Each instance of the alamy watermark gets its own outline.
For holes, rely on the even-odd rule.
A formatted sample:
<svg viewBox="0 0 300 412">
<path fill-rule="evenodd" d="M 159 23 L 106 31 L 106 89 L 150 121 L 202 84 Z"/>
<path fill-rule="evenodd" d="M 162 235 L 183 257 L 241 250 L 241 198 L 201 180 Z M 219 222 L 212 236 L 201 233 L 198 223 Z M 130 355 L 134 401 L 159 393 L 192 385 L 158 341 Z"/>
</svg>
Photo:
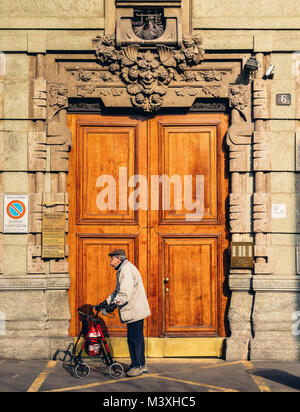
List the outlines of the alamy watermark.
<svg viewBox="0 0 300 412">
<path fill-rule="evenodd" d="M 185 211 L 185 220 L 190 221 L 198 221 L 202 219 L 204 214 L 204 175 L 184 175 L 183 178 L 179 175 L 167 176 L 169 175 L 151 175 L 149 180 L 145 175 L 136 174 L 128 177 L 128 167 L 119 167 L 118 186 L 118 194 L 117 191 L 117 182 L 114 176 L 105 174 L 98 177 L 96 183 L 96 188 L 102 188 L 97 195 L 96 200 L 96 205 L 98 209 L 102 211 L 109 210 L 127 210 L 128 208 L 132 210 L 168 210 Z M 128 188 L 134 188 L 129 192 Z"/>
</svg>

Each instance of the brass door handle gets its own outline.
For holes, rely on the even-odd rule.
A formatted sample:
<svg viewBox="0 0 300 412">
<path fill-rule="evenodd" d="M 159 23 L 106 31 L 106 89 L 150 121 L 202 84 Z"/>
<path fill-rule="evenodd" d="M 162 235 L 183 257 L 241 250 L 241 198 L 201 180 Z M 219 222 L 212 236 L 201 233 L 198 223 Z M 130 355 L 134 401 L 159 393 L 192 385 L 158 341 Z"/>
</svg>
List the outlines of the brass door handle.
<svg viewBox="0 0 300 412">
<path fill-rule="evenodd" d="M 165 292 L 169 292 L 169 288 L 165 288 Z"/>
</svg>

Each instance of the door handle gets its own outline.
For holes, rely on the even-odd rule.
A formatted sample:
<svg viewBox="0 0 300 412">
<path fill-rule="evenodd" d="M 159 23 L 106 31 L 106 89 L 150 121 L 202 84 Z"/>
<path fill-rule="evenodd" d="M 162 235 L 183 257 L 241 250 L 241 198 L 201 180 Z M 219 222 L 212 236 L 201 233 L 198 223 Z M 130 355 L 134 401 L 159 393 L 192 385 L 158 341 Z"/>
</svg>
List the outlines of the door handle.
<svg viewBox="0 0 300 412">
<path fill-rule="evenodd" d="M 167 277 L 168 278 L 164 278 L 164 283 L 168 283 L 169 282 L 169 278 Z"/>
<path fill-rule="evenodd" d="M 165 292 L 169 292 L 169 288 L 165 288 Z"/>
</svg>

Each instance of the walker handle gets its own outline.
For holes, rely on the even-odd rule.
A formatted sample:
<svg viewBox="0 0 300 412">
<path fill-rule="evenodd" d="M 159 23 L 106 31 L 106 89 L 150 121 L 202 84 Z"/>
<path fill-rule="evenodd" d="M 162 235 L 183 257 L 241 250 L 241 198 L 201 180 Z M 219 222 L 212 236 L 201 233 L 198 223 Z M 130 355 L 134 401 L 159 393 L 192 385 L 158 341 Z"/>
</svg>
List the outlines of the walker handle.
<svg viewBox="0 0 300 412">
<path fill-rule="evenodd" d="M 97 319 L 90 316 L 78 310 L 78 312 L 80 315 L 85 317 L 92 321 L 98 321 Z M 104 308 L 101 312 L 97 312 L 96 317 L 97 317 L 99 313 L 100 313 L 105 316 L 110 318 L 114 318 L 115 316 L 114 314 L 110 315 L 108 315 L 108 314 L 105 310 Z"/>
</svg>

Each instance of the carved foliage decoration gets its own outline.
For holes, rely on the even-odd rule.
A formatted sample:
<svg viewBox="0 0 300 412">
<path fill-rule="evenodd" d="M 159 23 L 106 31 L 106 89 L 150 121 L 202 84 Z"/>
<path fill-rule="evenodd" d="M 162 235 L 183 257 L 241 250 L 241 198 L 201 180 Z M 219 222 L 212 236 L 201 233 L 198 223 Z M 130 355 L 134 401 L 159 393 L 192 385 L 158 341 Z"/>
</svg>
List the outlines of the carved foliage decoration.
<svg viewBox="0 0 300 412">
<path fill-rule="evenodd" d="M 250 89 L 249 85 L 237 84 L 231 84 L 229 90 L 229 101 L 230 107 L 239 111 L 243 118 L 247 121 L 251 120 L 250 117 L 250 112 L 251 106 L 250 108 L 251 96 Z"/>
<path fill-rule="evenodd" d="M 64 108 L 68 108 L 68 90 L 67 85 L 63 84 L 60 84 L 54 83 L 49 85 L 48 96 L 48 107 L 49 105 L 48 112 L 50 120 L 58 111 L 59 111 Z"/>
<path fill-rule="evenodd" d="M 201 47 L 202 39 L 197 36 L 184 37 L 182 46 L 180 50 L 174 50 L 167 46 L 161 45 L 157 46 L 153 51 L 142 51 L 139 45 L 131 45 L 120 49 L 116 49 L 114 36 L 105 36 L 103 37 L 98 37 L 93 41 L 96 48 L 96 54 L 100 63 L 108 67 L 110 72 L 114 75 L 118 75 L 122 81 L 126 84 L 127 92 L 131 97 L 132 105 L 145 112 L 155 112 L 160 108 L 163 102 L 163 97 L 167 92 L 169 83 L 179 75 L 184 75 L 186 69 L 198 64 L 204 59 L 204 51 Z"/>
</svg>

